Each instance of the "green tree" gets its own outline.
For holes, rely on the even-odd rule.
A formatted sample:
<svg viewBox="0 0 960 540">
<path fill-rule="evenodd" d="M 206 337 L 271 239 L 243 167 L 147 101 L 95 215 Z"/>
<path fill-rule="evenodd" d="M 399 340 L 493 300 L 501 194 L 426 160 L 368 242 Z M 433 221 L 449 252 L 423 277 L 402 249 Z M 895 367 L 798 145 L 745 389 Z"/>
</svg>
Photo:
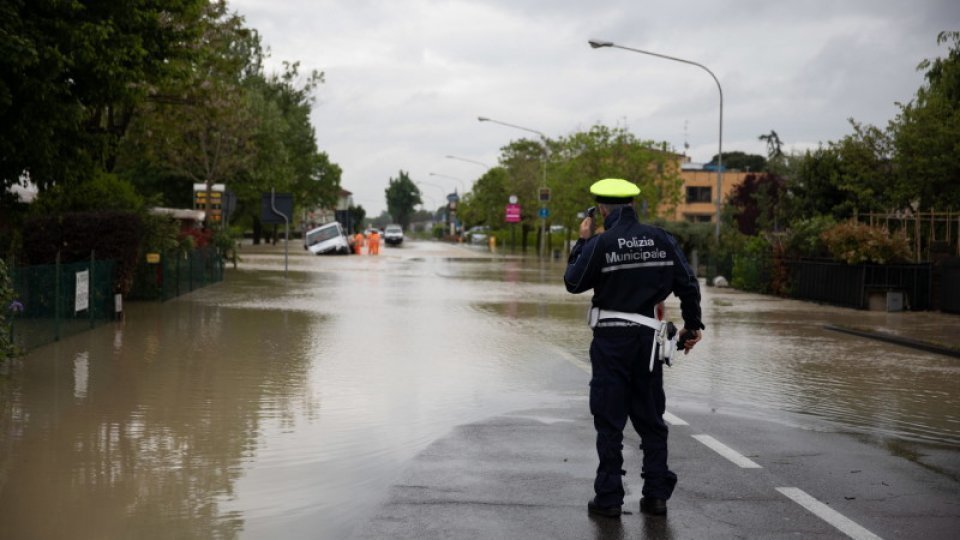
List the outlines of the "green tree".
<svg viewBox="0 0 960 540">
<path fill-rule="evenodd" d="M 752 237 L 762 231 L 775 231 L 786 225 L 781 204 L 785 191 L 785 182 L 783 178 L 770 173 L 758 174 L 751 174 L 746 175 L 743 182 L 733 189 L 726 202 L 726 206 L 735 209 L 735 218 L 739 232 Z"/>
<path fill-rule="evenodd" d="M 31 214 L 36 216 L 57 215 L 69 212 L 97 212 L 108 211 L 139 212 L 143 210 L 144 200 L 136 191 L 133 185 L 113 174 L 100 171 L 95 174 L 94 178 L 75 184 L 58 184 L 41 193 L 31 206 Z"/>
<path fill-rule="evenodd" d="M 123 145 L 119 170 L 147 194 L 156 194 L 173 206 L 191 206 L 192 184 L 224 183 L 238 197 L 234 223 L 253 228 L 255 242 L 259 241 L 261 230 L 259 219 L 261 194 L 271 190 L 292 193 L 298 210 L 311 210 L 318 207 L 332 207 L 338 200 L 342 170 L 325 153 L 318 150 L 310 116 L 316 88 L 323 83 L 323 73 L 316 71 L 301 75 L 298 63 L 284 63 L 281 73 L 265 75 L 262 68 L 265 55 L 256 32 L 246 27 L 242 18 L 228 12 L 223 1 L 209 5 L 199 25 L 201 30 L 195 44 L 196 56 L 182 63 L 178 77 L 168 79 L 141 108 Z"/>
<path fill-rule="evenodd" d="M 366 210 L 360 204 L 355 206 L 350 206 L 348 210 L 352 218 L 352 221 L 354 225 L 354 229 L 352 232 L 356 233 L 362 230 L 364 226 L 364 221 L 366 218 Z"/>
<path fill-rule="evenodd" d="M 637 184 L 642 190 L 637 202 L 639 212 L 652 219 L 661 210 L 668 213 L 680 202 L 682 180 L 679 174 L 679 156 L 668 151 L 665 143 L 641 140 L 623 128 L 614 128 L 598 125 L 587 131 L 578 132 L 556 141 L 549 171 L 553 172 L 554 199 L 551 203 L 557 220 L 570 231 L 575 231 L 580 219 L 579 214 L 588 206 L 593 205 L 588 186 L 600 179 L 610 177 L 624 178 Z"/>
<path fill-rule="evenodd" d="M 852 207 L 847 203 L 846 194 L 839 188 L 841 172 L 839 152 L 834 147 L 821 145 L 819 147 L 794 157 L 792 167 L 787 186 L 790 196 L 789 200 L 791 221 L 821 215 L 829 215 L 839 220 L 849 218 L 852 214 Z"/>
<path fill-rule="evenodd" d="M 180 58 L 190 56 L 196 21 L 205 3 L 201 0 L 160 0 L 149 2 L 51 2 L 11 1 L 0 4 L 0 113 L 0 187 L 6 188 L 25 174 L 43 190 L 55 183 L 69 183 L 91 178 L 96 168 L 112 170 L 118 141 L 124 134 L 137 106 L 152 89 L 175 70 Z"/>
<path fill-rule="evenodd" d="M 949 50 L 946 57 L 923 61 L 917 68 L 925 71 L 926 84 L 920 88 L 912 101 L 900 105 L 900 112 L 892 124 L 896 172 L 902 185 L 910 186 L 914 200 L 920 210 L 939 209 L 960 209 L 960 31 L 939 33 L 937 40 L 939 44 L 949 44 Z"/>
<path fill-rule="evenodd" d="M 723 165 L 726 170 L 739 170 L 749 172 L 762 172 L 766 170 L 767 164 L 767 160 L 762 156 L 754 154 L 747 154 L 741 151 L 723 152 Z M 712 165 L 716 166 L 718 161 L 716 153 L 706 165 Z"/>
<path fill-rule="evenodd" d="M 323 82 L 323 74 L 315 71 L 308 74 L 304 82 L 300 82 L 299 64 L 284 63 L 283 73 L 268 76 L 258 73 L 250 76 L 244 81 L 243 88 L 252 98 L 255 108 L 257 130 L 252 138 L 255 149 L 253 161 L 232 180 L 230 187 L 238 196 L 238 216 L 243 223 L 253 226 L 255 239 L 259 236 L 259 202 L 261 194 L 273 189 L 293 194 L 296 207 L 301 210 L 312 210 L 318 207 L 332 208 L 338 199 L 342 169 L 330 160 L 326 153 L 318 151 L 314 131 L 309 119 L 313 100 L 313 93 L 316 87 Z"/>
<path fill-rule="evenodd" d="M 839 164 L 838 188 L 845 194 L 847 206 L 858 212 L 881 211 L 902 207 L 909 203 L 909 194 L 904 192 L 904 186 L 898 186 L 893 172 L 892 163 L 893 148 L 890 133 L 873 126 L 861 124 L 850 118 L 853 133 L 829 145 L 837 152 Z"/>
<path fill-rule="evenodd" d="M 414 211 L 414 207 L 418 204 L 422 204 L 421 195 L 418 187 L 410 178 L 406 171 L 400 170 L 397 178 L 390 178 L 388 187 L 385 190 L 387 210 L 392 217 L 395 223 L 399 224 L 405 229 L 409 228 L 410 218 Z"/>
<path fill-rule="evenodd" d="M 539 196 L 539 188 L 543 185 L 545 149 L 541 142 L 528 139 L 518 139 L 501 148 L 500 162 L 506 171 L 505 184 L 507 195 L 516 195 L 521 208 L 521 249 L 526 250 L 528 233 L 534 230 L 538 231 L 536 245 L 540 246 L 540 219 L 538 215 L 540 205 Z M 557 185 L 549 179 L 556 176 L 558 171 L 548 164 L 546 169 L 547 173 L 547 185 L 555 189 Z M 496 211 L 496 207 L 505 204 L 502 202 L 498 204 L 489 201 L 485 213 L 490 214 Z"/>
<path fill-rule="evenodd" d="M 516 140 L 501 148 L 500 167 L 492 169 L 474 183 L 473 189 L 465 198 L 462 215 L 469 224 L 482 224 L 497 226 L 503 222 L 504 206 L 509 195 L 516 195 L 522 211 L 522 241 L 525 248 L 528 233 L 535 229 L 540 233 L 539 188 L 543 185 L 544 161 L 546 156 L 546 184 L 551 190 L 551 199 L 547 205 L 550 212 L 549 224 L 562 224 L 570 236 L 580 221 L 579 214 L 593 204 L 588 187 L 597 180 L 606 177 L 622 177 L 637 183 L 642 188 L 638 207 L 650 217 L 660 210 L 669 211 L 679 203 L 682 180 L 678 174 L 679 156 L 666 150 L 666 145 L 638 139 L 624 129 L 597 125 L 590 129 L 559 138 L 542 141 L 527 139 Z"/>
<path fill-rule="evenodd" d="M 495 167 L 490 169 L 482 176 L 474 182 L 470 192 L 466 194 L 462 200 L 458 209 L 461 220 L 468 226 L 485 225 L 497 228 L 504 222 L 504 209 L 510 194 L 507 187 L 508 173 L 504 167 Z"/>
<path fill-rule="evenodd" d="M 771 130 L 770 134 L 765 134 L 758 136 L 758 139 L 766 143 L 767 147 L 768 159 L 772 160 L 783 156 L 782 148 L 783 144 L 779 136 L 775 130 Z"/>
<path fill-rule="evenodd" d="M 229 12 L 224 1 L 207 5 L 200 22 L 195 55 L 179 66 L 178 77 L 170 78 L 141 109 L 132 128 L 136 133 L 126 141 L 125 159 L 120 163 L 130 169 L 147 168 L 157 171 L 159 175 L 205 184 L 207 191 L 215 183 L 224 183 L 252 169 L 258 157 L 256 139 L 264 118 L 264 101 L 260 95 L 245 90 L 244 84 L 249 78 L 258 74 L 262 63 L 262 49 L 257 33 L 244 26 L 242 17 Z"/>
</svg>

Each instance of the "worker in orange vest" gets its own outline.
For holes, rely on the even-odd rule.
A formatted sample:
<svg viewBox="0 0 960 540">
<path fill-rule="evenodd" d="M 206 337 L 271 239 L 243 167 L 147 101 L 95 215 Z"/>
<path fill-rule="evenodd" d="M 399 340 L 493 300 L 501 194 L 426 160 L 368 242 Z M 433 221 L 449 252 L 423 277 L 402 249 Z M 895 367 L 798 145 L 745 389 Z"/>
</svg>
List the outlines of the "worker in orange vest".
<svg viewBox="0 0 960 540">
<path fill-rule="evenodd" d="M 362 248 L 365 242 L 365 238 L 362 232 L 358 231 L 354 237 L 354 243 L 353 248 L 355 254 L 360 255 L 362 252 Z"/>
<path fill-rule="evenodd" d="M 370 233 L 367 240 L 368 255 L 378 255 L 379 253 L 380 236 L 377 230 L 373 229 Z"/>
</svg>

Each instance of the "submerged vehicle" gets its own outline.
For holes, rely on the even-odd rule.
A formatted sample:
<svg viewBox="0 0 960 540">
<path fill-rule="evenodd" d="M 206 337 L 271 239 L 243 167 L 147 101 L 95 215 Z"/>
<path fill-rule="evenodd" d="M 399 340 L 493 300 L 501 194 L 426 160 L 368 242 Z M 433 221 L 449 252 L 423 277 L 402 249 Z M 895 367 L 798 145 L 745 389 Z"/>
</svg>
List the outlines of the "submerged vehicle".
<svg viewBox="0 0 960 540">
<path fill-rule="evenodd" d="M 304 236 L 304 247 L 316 255 L 329 254 L 346 254 L 350 253 L 350 246 L 348 241 L 339 222 L 334 221 L 323 225 L 306 232 Z"/>
<path fill-rule="evenodd" d="M 387 245 L 399 245 L 403 242 L 404 236 L 402 226 L 395 224 L 391 224 L 386 226 L 384 234 L 384 239 Z"/>
</svg>

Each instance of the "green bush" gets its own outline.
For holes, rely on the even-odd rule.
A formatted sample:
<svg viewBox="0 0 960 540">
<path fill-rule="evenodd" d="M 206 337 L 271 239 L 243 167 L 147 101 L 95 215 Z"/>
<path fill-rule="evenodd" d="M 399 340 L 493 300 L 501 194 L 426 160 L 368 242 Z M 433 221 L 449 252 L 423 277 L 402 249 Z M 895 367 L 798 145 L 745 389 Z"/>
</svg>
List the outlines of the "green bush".
<svg viewBox="0 0 960 540">
<path fill-rule="evenodd" d="M 75 212 L 94 212 L 105 211 L 138 212 L 144 208 L 144 200 L 136 191 L 132 184 L 112 174 L 100 171 L 90 180 L 76 184 L 59 184 L 39 194 L 31 207 L 34 216 L 47 216 Z"/>
<path fill-rule="evenodd" d="M 143 231 L 142 248 L 143 252 L 147 252 L 164 253 L 178 248 L 178 239 L 180 228 L 176 220 L 168 215 L 147 214 L 143 218 Z"/>
<path fill-rule="evenodd" d="M 829 257 L 830 253 L 822 237 L 824 232 L 836 226 L 835 220 L 830 216 L 817 216 L 812 218 L 794 221 L 790 226 L 785 237 L 785 251 L 787 257 L 796 258 L 818 258 Z"/>
<path fill-rule="evenodd" d="M 89 260 L 92 250 L 98 260 L 114 259 L 117 263 L 116 290 L 126 293 L 131 285 L 141 246 L 141 241 L 144 230 L 143 221 L 140 215 L 128 212 L 102 212 L 98 213 L 72 213 L 30 218 L 24 224 L 23 250 L 24 262 L 29 265 L 54 264 L 59 251 L 61 263 L 69 263 Z"/>
<path fill-rule="evenodd" d="M 886 228 L 874 227 L 856 222 L 845 222 L 836 225 L 822 233 L 821 238 L 834 258 L 849 264 L 872 263 L 881 264 L 903 262 L 909 261 L 912 255 L 908 240 L 903 233 L 892 235 Z"/>
<path fill-rule="evenodd" d="M 731 279 L 731 286 L 741 290 L 764 293 L 771 292 L 772 247 L 765 237 L 761 236 L 748 237 L 741 250 L 733 256 L 733 267 Z"/>
</svg>

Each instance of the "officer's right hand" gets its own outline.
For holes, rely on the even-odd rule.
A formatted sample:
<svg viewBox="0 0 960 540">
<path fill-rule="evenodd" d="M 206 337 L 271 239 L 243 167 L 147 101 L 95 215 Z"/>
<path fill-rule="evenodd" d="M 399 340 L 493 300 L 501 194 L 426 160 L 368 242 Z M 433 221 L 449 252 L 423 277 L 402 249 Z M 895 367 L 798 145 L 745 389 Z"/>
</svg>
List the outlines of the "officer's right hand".
<svg viewBox="0 0 960 540">
<path fill-rule="evenodd" d="M 684 355 L 688 354 L 693 348 L 702 338 L 702 330 L 689 330 L 683 327 L 678 334 L 681 336 L 687 333 L 692 333 L 692 336 L 688 338 L 684 343 Z"/>
<path fill-rule="evenodd" d="M 588 239 L 592 236 L 593 230 L 593 219 L 590 217 L 586 217 L 581 223 L 579 229 L 579 237 L 584 240 Z"/>
</svg>

